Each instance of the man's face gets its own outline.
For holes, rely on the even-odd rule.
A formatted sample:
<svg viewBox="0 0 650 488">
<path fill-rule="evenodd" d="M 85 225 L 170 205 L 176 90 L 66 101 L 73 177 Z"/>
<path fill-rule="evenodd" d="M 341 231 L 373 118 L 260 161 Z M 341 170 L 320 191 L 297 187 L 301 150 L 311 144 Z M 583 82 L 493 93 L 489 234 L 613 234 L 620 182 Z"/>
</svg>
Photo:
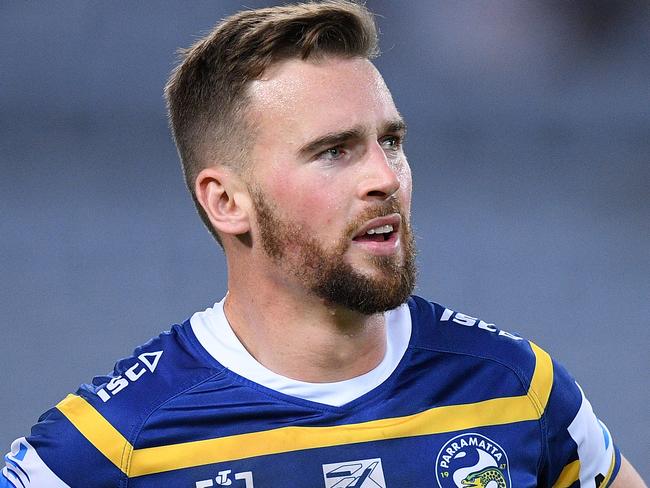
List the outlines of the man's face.
<svg viewBox="0 0 650 488">
<path fill-rule="evenodd" d="M 252 240 L 259 242 L 275 279 L 292 288 L 298 287 L 332 304 L 369 315 L 396 307 L 407 299 L 415 283 L 415 251 L 410 225 L 411 173 L 401 145 L 405 130 L 403 122 L 381 77 L 372 64 L 364 59 L 327 58 L 318 62 L 291 60 L 276 65 L 250 86 L 251 104 L 250 115 L 256 128 L 249 188 L 256 213 Z"/>
</svg>

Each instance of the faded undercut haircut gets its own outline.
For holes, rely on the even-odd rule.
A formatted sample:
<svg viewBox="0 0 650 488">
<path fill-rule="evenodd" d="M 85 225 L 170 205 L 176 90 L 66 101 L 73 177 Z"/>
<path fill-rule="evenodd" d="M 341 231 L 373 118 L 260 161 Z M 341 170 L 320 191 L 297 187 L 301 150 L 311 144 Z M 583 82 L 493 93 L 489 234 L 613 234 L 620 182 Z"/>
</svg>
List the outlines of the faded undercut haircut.
<svg viewBox="0 0 650 488">
<path fill-rule="evenodd" d="M 329 0 L 242 11 L 221 21 L 208 34 L 186 49 L 180 50 L 181 62 L 172 72 L 165 89 L 171 128 L 179 153 L 186 183 L 202 221 L 221 245 L 220 239 L 196 197 L 194 189 L 196 177 L 202 169 L 216 164 L 225 165 L 237 171 L 244 169 L 254 130 L 247 121 L 246 110 L 248 105 L 247 88 L 249 82 L 258 79 L 274 63 L 288 59 L 316 60 L 324 56 L 359 57 L 371 59 L 378 55 L 377 31 L 373 16 L 364 6 L 353 1 Z"/>
</svg>

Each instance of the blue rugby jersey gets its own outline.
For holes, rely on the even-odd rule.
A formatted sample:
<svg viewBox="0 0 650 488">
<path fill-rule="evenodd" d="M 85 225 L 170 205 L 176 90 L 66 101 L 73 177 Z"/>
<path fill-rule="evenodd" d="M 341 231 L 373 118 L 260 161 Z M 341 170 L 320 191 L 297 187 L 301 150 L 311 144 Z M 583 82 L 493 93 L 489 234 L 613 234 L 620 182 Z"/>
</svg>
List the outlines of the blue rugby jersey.
<svg viewBox="0 0 650 488">
<path fill-rule="evenodd" d="M 259 384 L 223 366 L 199 341 L 189 320 L 136 349 L 133 356 L 118 362 L 112 375 L 93 379 L 42 416 L 28 437 L 15 440 L 0 479 L 0 487 L 118 487 L 265 488 L 287 486 L 311 488 L 397 488 L 487 486 L 502 488 L 551 487 L 571 488 L 609 486 L 618 471 L 621 458 L 605 426 L 597 420 L 582 392 L 571 376 L 539 347 L 490 324 L 413 296 L 404 307 L 411 326 L 410 338 L 394 370 L 373 389 L 341 405 L 330 405 L 292 396 Z"/>
</svg>

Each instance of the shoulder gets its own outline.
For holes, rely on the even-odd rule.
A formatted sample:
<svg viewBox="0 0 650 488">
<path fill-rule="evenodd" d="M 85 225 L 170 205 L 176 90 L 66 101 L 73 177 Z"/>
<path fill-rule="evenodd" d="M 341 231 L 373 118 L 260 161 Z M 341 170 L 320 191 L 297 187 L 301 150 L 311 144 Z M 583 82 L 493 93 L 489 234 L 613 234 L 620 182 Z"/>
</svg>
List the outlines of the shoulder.
<svg viewBox="0 0 650 488">
<path fill-rule="evenodd" d="M 496 391 L 498 396 L 517 394 L 515 385 L 511 382 L 509 389 L 507 378 L 515 375 L 522 388 L 520 399 L 526 397 L 526 403 L 522 403 L 525 419 L 538 421 L 543 449 L 541 486 L 552 485 L 571 486 L 577 479 L 596 480 L 596 486 L 607 486 L 615 478 L 621 458 L 605 425 L 597 419 L 589 402 L 571 374 L 542 348 L 516 334 L 502 330 L 494 324 L 417 297 L 412 297 L 409 301 L 413 326 L 412 346 L 417 349 L 447 354 L 446 363 L 458 363 L 464 383 L 474 385 L 480 384 L 481 388 Z"/>
<path fill-rule="evenodd" d="M 493 323 L 414 296 L 409 302 L 413 325 L 413 346 L 443 352 L 463 358 L 468 362 L 480 361 L 484 368 L 493 368 L 496 374 L 499 368 L 511 371 L 516 375 L 541 413 L 548 413 L 549 402 L 568 415 L 575 415 L 582 403 L 582 394 L 575 380 L 566 369 L 543 348 L 515 333 L 502 329 Z"/>
<path fill-rule="evenodd" d="M 116 487 L 126 476 L 134 443 L 150 416 L 169 400 L 182 394 L 204 381 L 221 373 L 219 365 L 208 358 L 193 336 L 189 322 L 175 326 L 134 350 L 133 354 L 116 362 L 112 373 L 95 377 L 90 384 L 81 385 L 75 394 L 71 394 L 41 416 L 28 437 L 17 440 L 12 446 L 12 451 L 7 457 L 7 469 L 12 467 L 9 461 L 15 464 L 14 470 L 22 484 L 28 477 L 26 486 L 96 486 L 97 480 L 115 482 Z M 40 485 L 33 480 L 40 480 Z"/>
<path fill-rule="evenodd" d="M 533 393 L 541 397 L 547 396 L 552 383 L 552 360 L 546 351 L 515 333 L 500 328 L 492 322 L 413 296 L 409 301 L 413 330 L 412 347 L 441 352 L 456 357 L 458 361 L 462 361 L 473 364 L 479 363 L 495 372 L 507 370 L 515 374 L 526 388 L 533 387 Z"/>
<path fill-rule="evenodd" d="M 134 412 L 147 411 L 169 398 L 187 389 L 218 370 L 218 365 L 208 359 L 207 353 L 201 348 L 193 335 L 189 322 L 177 325 L 135 349 L 131 355 L 116 362 L 111 374 L 94 377 L 91 384 L 83 384 L 76 393 L 107 414 L 115 412 L 128 412 L 131 417 Z"/>
</svg>

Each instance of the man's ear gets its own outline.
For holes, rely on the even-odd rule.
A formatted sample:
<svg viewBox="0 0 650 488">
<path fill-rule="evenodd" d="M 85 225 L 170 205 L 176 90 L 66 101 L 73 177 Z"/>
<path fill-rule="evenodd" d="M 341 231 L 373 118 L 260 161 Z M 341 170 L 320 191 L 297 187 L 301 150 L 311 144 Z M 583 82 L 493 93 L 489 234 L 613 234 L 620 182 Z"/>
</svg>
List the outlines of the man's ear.
<svg viewBox="0 0 650 488">
<path fill-rule="evenodd" d="M 248 193 L 244 184 L 236 172 L 230 169 L 219 166 L 213 166 L 204 169 L 196 176 L 194 188 L 197 200 L 204 210 L 213 226 L 220 234 L 239 235 L 249 232 L 250 228 L 249 212 L 250 212 Z"/>
</svg>

